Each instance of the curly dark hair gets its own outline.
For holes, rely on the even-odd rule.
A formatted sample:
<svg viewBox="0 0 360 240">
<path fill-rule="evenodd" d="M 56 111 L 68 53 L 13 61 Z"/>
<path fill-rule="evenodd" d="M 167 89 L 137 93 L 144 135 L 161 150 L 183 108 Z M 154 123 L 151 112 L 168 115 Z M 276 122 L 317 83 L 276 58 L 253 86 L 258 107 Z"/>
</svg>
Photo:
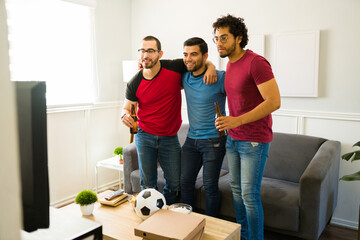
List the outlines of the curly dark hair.
<svg viewBox="0 0 360 240">
<path fill-rule="evenodd" d="M 242 36 L 242 40 L 240 44 L 240 48 L 245 48 L 248 42 L 248 33 L 247 35 L 248 30 L 244 22 L 244 19 L 239 17 L 239 18 L 233 16 L 229 14 L 227 16 L 223 16 L 219 18 L 213 23 L 214 33 L 215 35 L 215 33 L 218 28 L 222 28 L 229 27 L 229 31 L 234 37 L 235 38 L 238 36 Z"/>
</svg>

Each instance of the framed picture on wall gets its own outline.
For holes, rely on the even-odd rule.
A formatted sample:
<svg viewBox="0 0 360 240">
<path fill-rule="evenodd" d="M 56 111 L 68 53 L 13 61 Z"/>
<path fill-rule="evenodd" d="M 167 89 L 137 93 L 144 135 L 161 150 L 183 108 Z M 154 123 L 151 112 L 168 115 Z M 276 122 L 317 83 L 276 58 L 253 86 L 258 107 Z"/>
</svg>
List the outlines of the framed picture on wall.
<svg viewBox="0 0 360 240">
<path fill-rule="evenodd" d="M 275 66 L 274 70 L 276 79 L 279 86 L 281 97 L 318 97 L 318 80 L 319 58 L 319 53 L 320 31 L 316 30 L 317 31 L 312 31 L 288 33 L 281 33 L 276 36 L 275 57 Z"/>
</svg>

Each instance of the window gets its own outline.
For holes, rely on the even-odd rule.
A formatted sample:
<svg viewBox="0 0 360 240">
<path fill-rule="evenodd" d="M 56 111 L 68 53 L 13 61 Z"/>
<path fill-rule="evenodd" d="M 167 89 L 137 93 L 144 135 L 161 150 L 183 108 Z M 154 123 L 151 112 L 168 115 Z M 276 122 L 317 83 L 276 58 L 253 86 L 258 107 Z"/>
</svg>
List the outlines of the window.
<svg viewBox="0 0 360 240">
<path fill-rule="evenodd" d="M 79 104 L 94 102 L 96 91 L 95 86 L 96 76 L 94 42 L 94 21 L 93 21 L 95 2 L 94 0 L 73 0 L 69 1 L 55 0 L 6 0 L 6 6 L 8 18 L 9 40 L 10 74 L 12 81 L 46 81 L 47 85 L 47 105 Z"/>
</svg>

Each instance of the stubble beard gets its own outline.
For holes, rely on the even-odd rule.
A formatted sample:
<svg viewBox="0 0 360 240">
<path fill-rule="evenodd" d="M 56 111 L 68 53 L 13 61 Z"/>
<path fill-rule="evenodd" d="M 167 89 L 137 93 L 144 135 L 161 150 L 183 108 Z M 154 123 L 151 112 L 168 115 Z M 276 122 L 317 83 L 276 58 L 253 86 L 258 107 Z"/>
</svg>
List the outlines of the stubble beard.
<svg viewBox="0 0 360 240">
<path fill-rule="evenodd" d="M 195 72 L 201 68 L 203 67 L 204 63 L 203 58 L 201 58 L 201 61 L 194 62 L 193 67 L 189 68 L 187 65 L 187 61 L 185 64 L 187 68 L 187 71 L 190 72 Z"/>
<path fill-rule="evenodd" d="M 190 72 L 194 72 L 201 68 L 203 66 L 197 65 L 195 64 L 192 68 L 188 68 L 187 66 L 187 70 Z"/>
<path fill-rule="evenodd" d="M 150 69 L 154 67 L 157 63 L 159 61 L 159 57 L 154 58 L 156 59 L 150 59 L 150 62 L 145 64 L 143 64 L 144 69 Z"/>
<path fill-rule="evenodd" d="M 232 46 L 227 50 L 226 51 L 226 52 L 221 54 L 220 52 L 219 54 L 221 58 L 225 58 L 232 54 L 235 50 L 236 48 L 236 43 L 234 42 Z"/>
</svg>

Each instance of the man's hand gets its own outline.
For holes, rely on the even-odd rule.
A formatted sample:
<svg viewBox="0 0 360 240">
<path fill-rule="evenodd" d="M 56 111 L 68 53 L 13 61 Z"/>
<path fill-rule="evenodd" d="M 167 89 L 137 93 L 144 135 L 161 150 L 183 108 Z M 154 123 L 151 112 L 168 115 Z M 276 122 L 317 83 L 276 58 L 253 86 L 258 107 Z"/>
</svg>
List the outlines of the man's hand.
<svg viewBox="0 0 360 240">
<path fill-rule="evenodd" d="M 206 83 L 208 85 L 213 84 L 217 82 L 217 75 L 215 66 L 209 61 L 206 62 L 207 69 L 204 75 L 203 82 L 204 83 Z"/>
<path fill-rule="evenodd" d="M 131 114 L 127 113 L 122 117 L 122 123 L 126 126 L 130 128 L 133 127 L 134 121 L 134 119 L 129 115 Z"/>
<path fill-rule="evenodd" d="M 143 67 L 141 58 L 139 58 L 138 61 L 138 70 L 141 70 Z"/>
<path fill-rule="evenodd" d="M 131 108 L 131 104 L 135 105 L 135 110 L 137 107 L 137 102 L 131 101 L 127 99 L 125 99 L 123 107 L 122 115 L 121 120 L 124 125 L 128 127 L 133 127 L 134 121 L 130 114 Z"/>
<path fill-rule="evenodd" d="M 240 117 L 224 116 L 216 118 L 215 123 L 216 128 L 220 131 L 222 131 L 235 128 L 241 125 Z"/>
</svg>

